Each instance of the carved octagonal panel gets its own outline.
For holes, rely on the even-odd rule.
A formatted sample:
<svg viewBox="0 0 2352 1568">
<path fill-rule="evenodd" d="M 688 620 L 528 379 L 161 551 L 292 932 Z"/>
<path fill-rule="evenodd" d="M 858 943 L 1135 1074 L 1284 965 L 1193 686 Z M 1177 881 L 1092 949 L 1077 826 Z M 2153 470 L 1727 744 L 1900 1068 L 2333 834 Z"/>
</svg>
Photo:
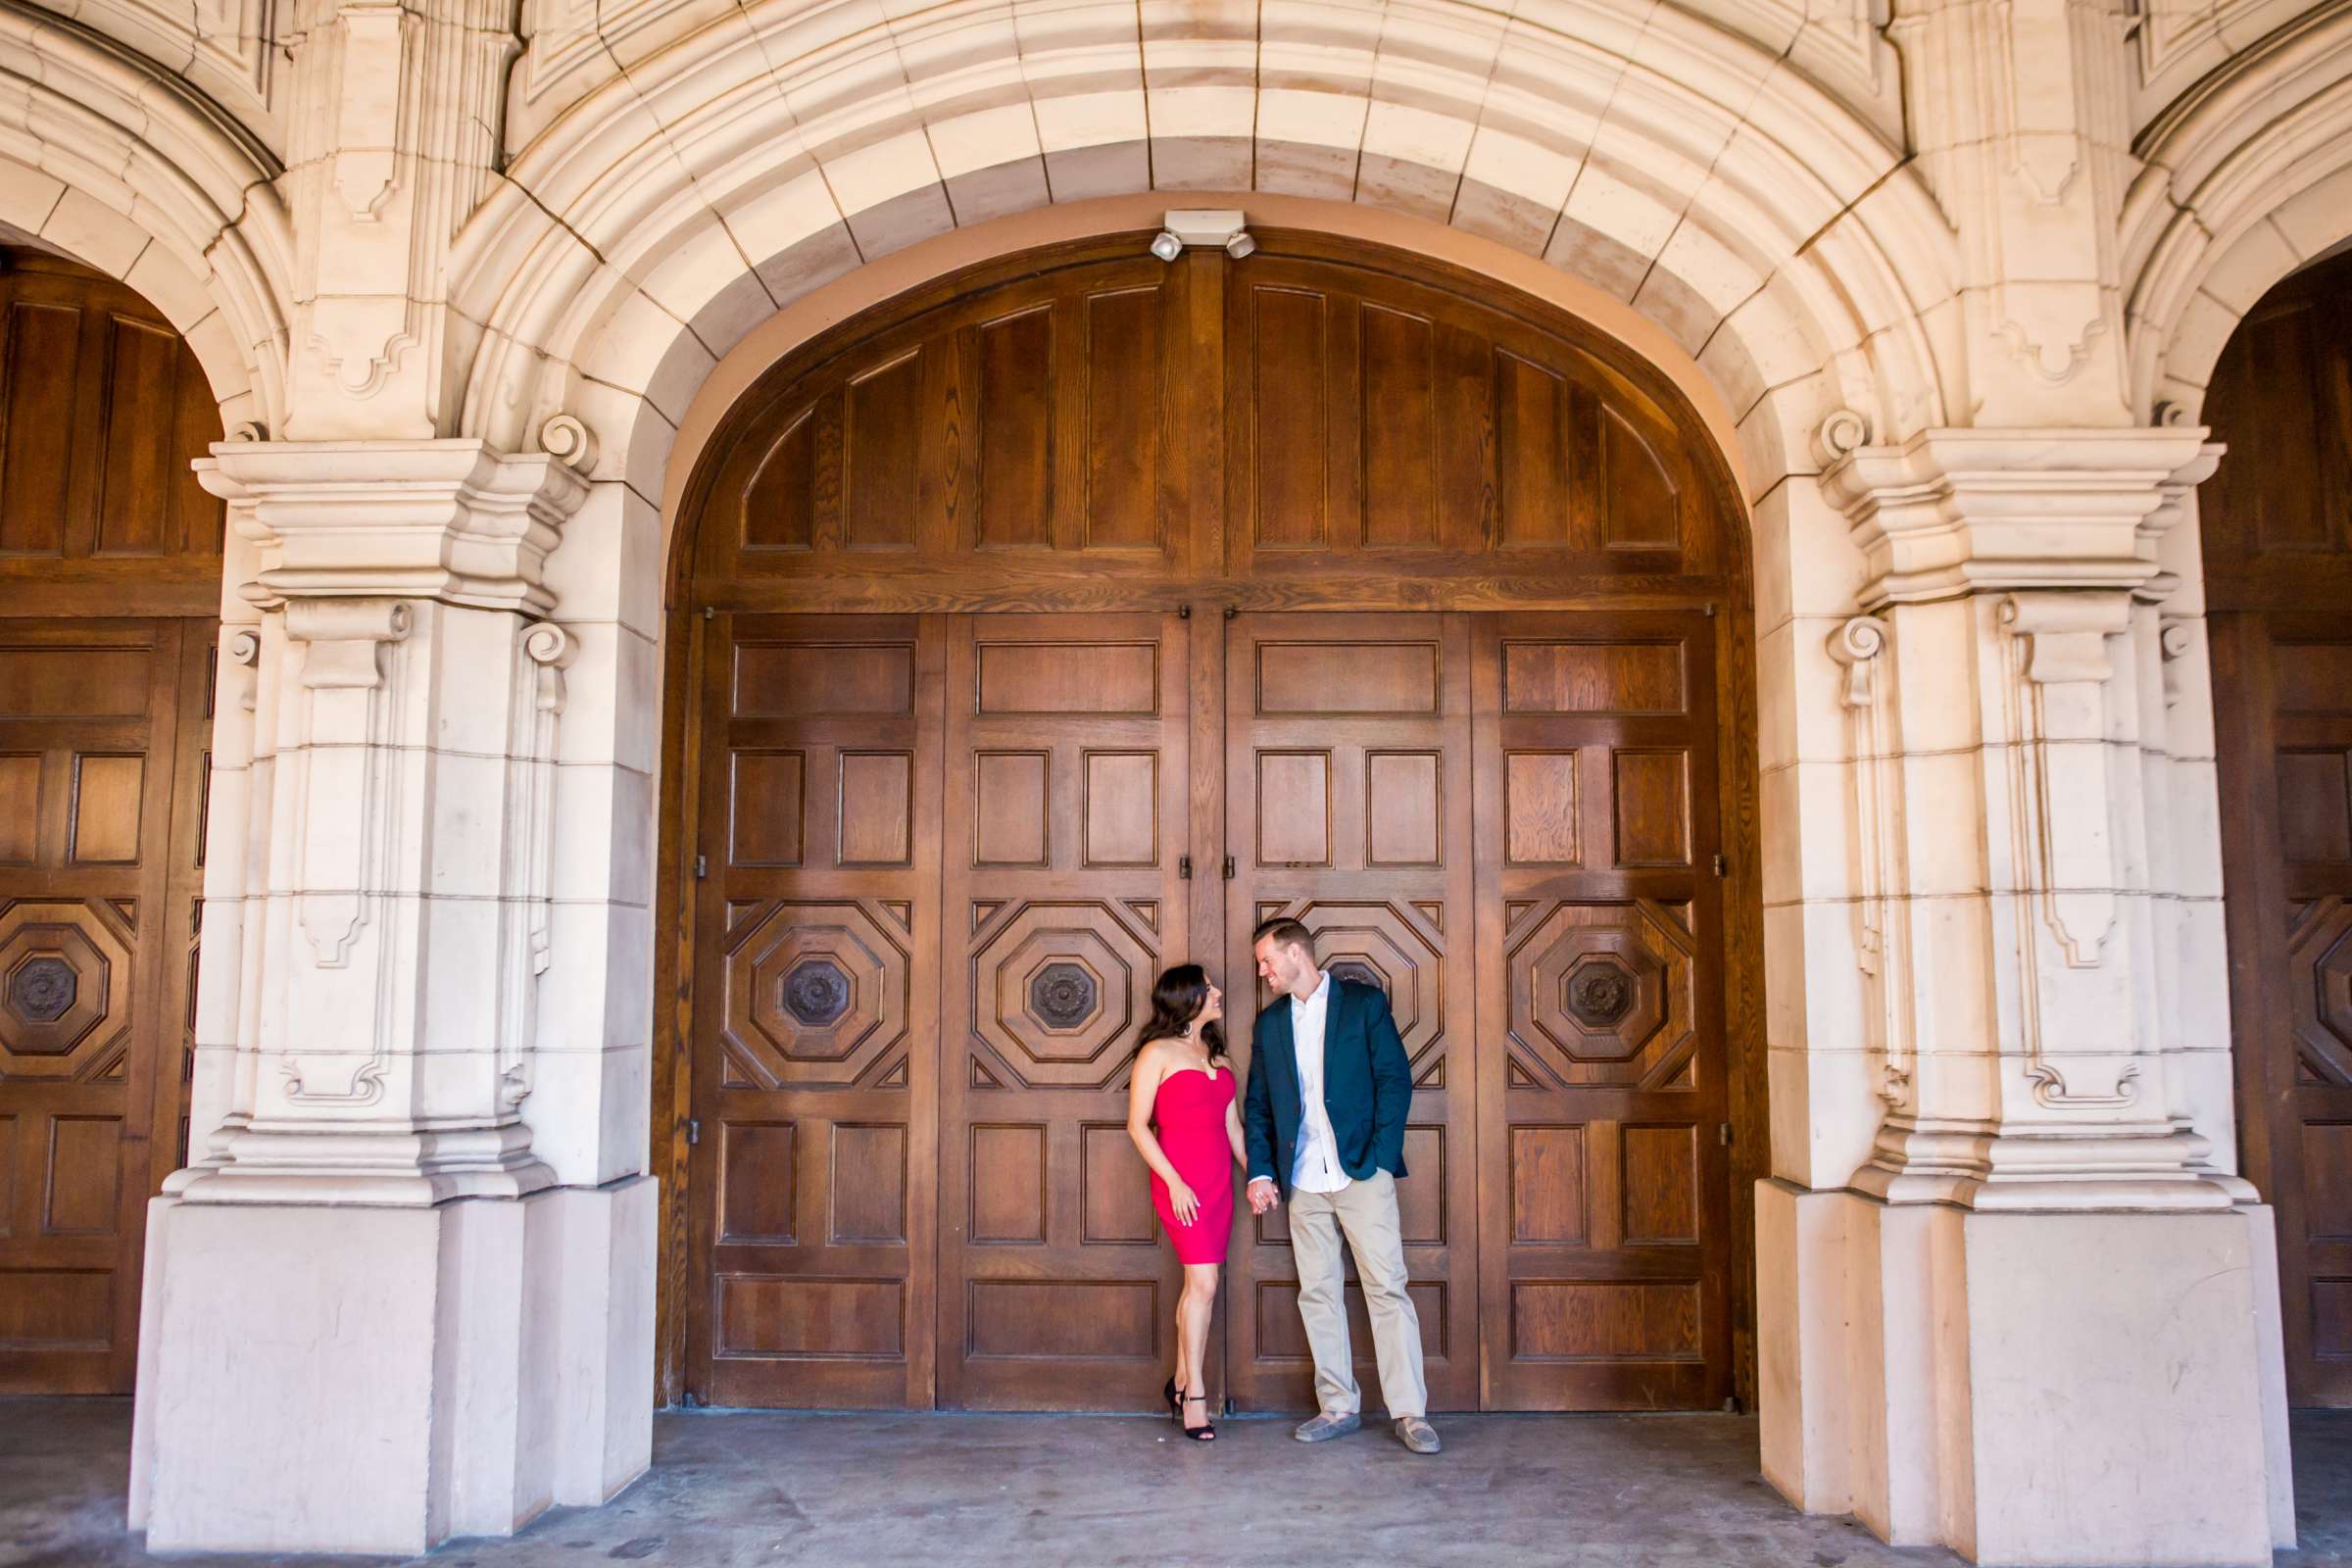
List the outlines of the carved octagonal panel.
<svg viewBox="0 0 2352 1568">
<path fill-rule="evenodd" d="M 880 924 L 856 903 L 815 904 L 781 903 L 740 929 L 724 956 L 724 1038 L 732 1053 L 777 1087 L 788 1083 L 811 1088 L 855 1084 L 906 1035 L 907 956 Z"/>
<path fill-rule="evenodd" d="M 1644 901 L 1628 904 L 1585 905 L 1564 903 L 1523 922 L 1507 950 L 1514 1040 L 1567 1083 L 1606 1083 L 1657 1087 L 1671 1084 L 1691 1055 L 1693 989 L 1690 935 L 1676 910 Z"/>
<path fill-rule="evenodd" d="M 2298 1075 L 2307 1082 L 2352 1085 L 2352 900 L 2328 896 L 2303 906 L 2290 917 L 2288 947 Z"/>
<path fill-rule="evenodd" d="M 126 1026 L 130 953 L 105 916 L 81 903 L 24 903 L 0 909 L 0 1071 L 11 1077 L 72 1077 L 95 1063 Z"/>
<path fill-rule="evenodd" d="M 1085 1088 L 1108 1088 L 1122 1071 L 1143 997 L 1157 969 L 1156 955 L 1103 904 L 1078 903 L 1026 905 L 993 927 L 973 956 L 972 1032 L 1025 1085 Z"/>
</svg>

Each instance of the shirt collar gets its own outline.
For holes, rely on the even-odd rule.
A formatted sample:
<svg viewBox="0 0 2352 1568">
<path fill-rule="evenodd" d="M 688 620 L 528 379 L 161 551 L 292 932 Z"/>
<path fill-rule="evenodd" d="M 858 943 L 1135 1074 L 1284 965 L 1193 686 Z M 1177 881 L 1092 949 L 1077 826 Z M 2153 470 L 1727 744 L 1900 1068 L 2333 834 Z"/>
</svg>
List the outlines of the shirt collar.
<svg viewBox="0 0 2352 1568">
<path fill-rule="evenodd" d="M 1295 997 L 1291 1001 L 1294 1008 L 1302 1008 L 1318 1001 L 1327 1003 L 1332 984 L 1332 976 L 1328 970 L 1320 970 L 1318 987 L 1307 999 L 1301 1000 Z"/>
</svg>

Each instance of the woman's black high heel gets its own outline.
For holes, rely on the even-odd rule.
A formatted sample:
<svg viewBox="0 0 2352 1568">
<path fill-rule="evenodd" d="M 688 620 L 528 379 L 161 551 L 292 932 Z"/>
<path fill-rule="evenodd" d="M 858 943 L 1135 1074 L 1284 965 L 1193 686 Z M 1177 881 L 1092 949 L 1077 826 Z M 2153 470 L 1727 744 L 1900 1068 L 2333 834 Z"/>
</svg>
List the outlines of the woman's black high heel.
<svg viewBox="0 0 2352 1568">
<path fill-rule="evenodd" d="M 1205 1422 L 1199 1428 L 1183 1426 L 1179 1416 L 1180 1429 L 1188 1439 L 1198 1442 L 1215 1441 L 1216 1433 L 1213 1423 Z M 1197 1401 L 1206 1404 L 1205 1394 L 1190 1394 L 1183 1396 L 1186 1403 Z"/>
<path fill-rule="evenodd" d="M 1172 1421 L 1181 1427 L 1182 1400 L 1175 1379 L 1171 1376 L 1165 1385 L 1164 1396 L 1170 1408 Z"/>
</svg>

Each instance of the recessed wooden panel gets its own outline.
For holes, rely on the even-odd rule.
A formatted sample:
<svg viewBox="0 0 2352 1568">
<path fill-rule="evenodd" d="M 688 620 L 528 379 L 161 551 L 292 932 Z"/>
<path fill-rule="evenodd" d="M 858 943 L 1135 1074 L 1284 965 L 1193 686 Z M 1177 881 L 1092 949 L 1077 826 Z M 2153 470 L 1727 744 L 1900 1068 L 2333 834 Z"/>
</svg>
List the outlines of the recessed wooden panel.
<svg viewBox="0 0 2352 1568">
<path fill-rule="evenodd" d="M 726 1122 L 720 1128 L 719 1174 L 719 1238 L 722 1242 L 792 1245 L 797 1233 L 796 1206 L 798 1187 L 796 1161 L 798 1130 L 795 1122 Z"/>
<path fill-rule="evenodd" d="M 2352 1242 L 2352 1123 L 2317 1121 L 2306 1123 L 2301 1130 L 2302 1177 L 2308 1236 L 2312 1241 Z"/>
<path fill-rule="evenodd" d="M 1157 712 L 1157 646 L 1151 643 L 982 643 L 978 651 L 976 712 L 982 715 L 1032 714 L 1152 714 Z"/>
<path fill-rule="evenodd" d="M 1585 1129 L 1580 1126 L 1523 1125 L 1510 1129 L 1508 1174 L 1513 1242 L 1551 1245 L 1583 1245 L 1590 1234 L 1585 1174 Z"/>
<path fill-rule="evenodd" d="M 967 1300 L 967 1357 L 1020 1357 L 1152 1359 L 1164 1350 L 1156 1307 L 1159 1289 L 1156 1280 L 1081 1281 L 982 1279 L 969 1282 Z"/>
<path fill-rule="evenodd" d="M 1358 420 L 1363 431 L 1363 541 L 1367 546 L 1396 548 L 1438 544 L 1438 398 L 1441 384 L 1436 368 L 1434 324 L 1427 318 L 1367 304 L 1361 312 L 1362 406 Z"/>
<path fill-rule="evenodd" d="M 0 1269 L 0 1348 L 23 1350 L 107 1350 L 107 1330 L 114 1320 L 114 1277 L 105 1271 L 35 1268 Z"/>
<path fill-rule="evenodd" d="M 804 755 L 798 751 L 734 752 L 729 784 L 730 862 L 741 866 L 791 866 L 801 864 L 804 853 L 805 806 Z"/>
<path fill-rule="evenodd" d="M 1617 643 L 1511 642 L 1504 647 L 1504 705 L 1512 712 L 1663 714 L 1684 712 L 1687 705 L 1682 646 L 1678 643 Z"/>
<path fill-rule="evenodd" d="M 0 647 L 0 718 L 90 718 L 142 716 L 147 711 L 151 656 L 146 649 L 53 647 Z"/>
<path fill-rule="evenodd" d="M 70 442 L 58 439 L 62 429 L 70 429 L 74 411 L 82 314 L 76 307 L 13 301 L 6 312 L 5 370 L 6 429 L 0 464 L 0 553 L 64 554 L 67 544 Z"/>
<path fill-rule="evenodd" d="M 1604 545 L 1611 549 L 1675 549 L 1680 543 L 1679 503 L 1675 483 L 1664 462 L 1648 441 L 1617 409 L 1601 408 L 1599 447 L 1603 473 L 1596 492 L 1605 502 Z"/>
<path fill-rule="evenodd" d="M 2278 645 L 2274 677 L 2278 711 L 2283 714 L 2326 713 L 2352 713 L 2352 643 L 2280 641 Z"/>
<path fill-rule="evenodd" d="M 1157 862 L 1158 771 L 1155 753 L 1089 752 L 1085 759 L 1085 856 L 1089 866 L 1147 865 Z"/>
<path fill-rule="evenodd" d="M 1434 865 L 1440 861 L 1442 812 L 1439 754 L 1432 752 L 1367 752 L 1365 761 L 1367 863 L 1374 865 Z"/>
<path fill-rule="evenodd" d="M 17 1161 L 20 1118 L 12 1114 L 0 1114 L 0 1239 L 13 1235 L 17 1210 L 16 1203 Z"/>
<path fill-rule="evenodd" d="M 1444 1246 L 1447 1241 L 1446 1210 L 1449 1175 L 1446 1157 L 1446 1130 L 1443 1125 L 1408 1125 L 1404 1137 L 1404 1163 L 1413 1175 L 1396 1185 L 1400 1239 L 1408 1246 Z"/>
<path fill-rule="evenodd" d="M 1321 293 L 1262 287 L 1251 290 L 1254 321 L 1254 508 L 1255 545 L 1260 549 L 1319 548 L 1329 541 L 1329 301 Z"/>
<path fill-rule="evenodd" d="M 895 1359 L 906 1353 L 905 1286 L 897 1280 L 826 1279 L 722 1274 L 717 1279 L 715 1356 L 794 1356 Z"/>
<path fill-rule="evenodd" d="M 1621 1135 L 1622 1165 L 1623 1236 L 1628 1246 L 1648 1243 L 1691 1243 L 1697 1240 L 1697 1155 L 1695 1127 L 1684 1126 L 1626 1126 Z"/>
<path fill-rule="evenodd" d="M 1382 643 L 1268 641 L 1257 646 L 1257 711 L 1262 715 L 1429 714 L 1438 711 L 1439 662 L 1437 645 L 1425 642 Z"/>
<path fill-rule="evenodd" d="M 141 833 L 141 809 L 146 759 L 139 755 L 84 755 L 75 757 L 71 859 L 79 864 L 129 864 L 138 861 Z"/>
<path fill-rule="evenodd" d="M 2281 850 L 2289 862 L 2352 860 L 2352 769 L 2347 768 L 2347 753 L 2332 750 L 2322 752 L 2278 752 L 2277 761 Z"/>
<path fill-rule="evenodd" d="M 1088 1125 L 1082 1129 L 1082 1241 L 1091 1244 L 1155 1244 L 1161 1233 L 1151 1199 L 1150 1172 L 1124 1126 Z"/>
<path fill-rule="evenodd" d="M 910 858 L 912 821 L 911 760 L 906 753 L 843 753 L 840 758 L 839 860 L 842 865 L 905 864 Z"/>
<path fill-rule="evenodd" d="M 1085 543 L 1092 548 L 1151 549 L 1162 544 L 1161 489 L 1168 461 L 1162 388 L 1169 365 L 1163 349 L 1164 303 L 1158 288 L 1095 292 L 1086 299 L 1088 478 Z"/>
<path fill-rule="evenodd" d="M 1043 865 L 1048 859 L 1049 755 L 1043 752 L 983 752 L 974 755 L 974 859 L 977 864 Z"/>
<path fill-rule="evenodd" d="M 980 403 L 976 416 L 979 453 L 978 542 L 982 547 L 1047 547 L 1053 543 L 1053 437 L 1054 392 L 1054 322 L 1050 304 L 982 323 L 975 334 Z"/>
<path fill-rule="evenodd" d="M 1576 864 L 1581 862 L 1581 833 L 1578 791 L 1578 753 L 1570 752 L 1513 752 L 1506 755 L 1504 803 L 1506 857 L 1512 864 Z"/>
<path fill-rule="evenodd" d="M 914 682 L 914 649 L 908 644 L 810 644 L 746 642 L 735 647 L 732 712 L 743 717 L 808 718 L 859 715 L 901 715 L 912 712 Z"/>
<path fill-rule="evenodd" d="M 1572 525 L 1574 475 L 1569 436 L 1573 398 L 1568 381 L 1557 373 L 1505 351 L 1494 355 L 1499 535 L 1502 546 L 1562 548 L 1580 545 Z"/>
<path fill-rule="evenodd" d="M 1262 1280 L 1256 1290 L 1254 1330 L 1259 1360 L 1311 1362 L 1311 1355 L 1298 1304 L 1298 1288 L 1293 1280 Z M 1443 1281 L 1409 1281 L 1405 1292 L 1414 1306 L 1426 1360 L 1443 1361 L 1446 1352 L 1448 1298 Z M 1358 1368 L 1375 1364 L 1375 1344 L 1360 1282 L 1350 1277 L 1344 1286 L 1351 1360 Z M 1378 1400 L 1377 1383 L 1364 1391 L 1369 1403 Z"/>
<path fill-rule="evenodd" d="M 41 759 L 38 754 L 0 754 L 0 863 L 29 864 L 37 853 L 38 805 Z"/>
<path fill-rule="evenodd" d="M 93 555 L 160 556 L 174 542 L 169 539 L 175 429 L 171 414 L 182 340 L 171 328 L 118 317 L 111 319 L 111 385 L 114 397 L 133 408 L 154 411 L 151 418 L 108 420 Z"/>
<path fill-rule="evenodd" d="M 816 499 L 817 424 L 814 409 L 803 409 L 775 437 L 743 485 L 740 498 L 741 548 L 748 552 L 806 551 L 814 543 Z"/>
<path fill-rule="evenodd" d="M 2315 1276 L 2311 1282 L 2311 1352 L 2314 1357 L 2329 1361 L 2352 1360 L 2352 1278 Z"/>
<path fill-rule="evenodd" d="M 906 549 L 913 546 L 920 469 L 915 458 L 923 449 L 919 427 L 921 413 L 921 355 L 910 352 L 853 380 L 848 388 L 843 439 L 844 517 L 847 545 L 853 549 Z"/>
<path fill-rule="evenodd" d="M 1322 752 L 1261 752 L 1257 759 L 1257 861 L 1261 864 L 1322 865 L 1330 861 L 1330 757 Z"/>
<path fill-rule="evenodd" d="M 1689 756 L 1681 751 L 1618 751 L 1613 756 L 1617 864 L 1624 865 L 1678 865 L 1690 862 Z"/>
<path fill-rule="evenodd" d="M 970 1239 L 976 1243 L 1041 1244 L 1046 1238 L 1048 1177 L 1046 1132 L 1042 1125 L 999 1126 L 976 1125 L 970 1131 Z"/>
<path fill-rule="evenodd" d="M 1511 1355 L 1519 1359 L 1657 1359 L 1695 1360 L 1700 1357 L 1700 1291 L 1697 1283 L 1656 1282 L 1514 1281 L 1510 1291 Z"/>
<path fill-rule="evenodd" d="M 828 1184 L 831 1200 L 830 1241 L 836 1245 L 903 1244 L 906 1239 L 906 1201 L 909 1177 L 907 1132 L 904 1124 L 840 1124 L 832 1129 L 832 1158 Z"/>
<path fill-rule="evenodd" d="M 76 1116 L 50 1117 L 41 1230 L 48 1235 L 111 1235 L 116 1230 L 121 1191 L 121 1119 L 117 1116 Z"/>
</svg>

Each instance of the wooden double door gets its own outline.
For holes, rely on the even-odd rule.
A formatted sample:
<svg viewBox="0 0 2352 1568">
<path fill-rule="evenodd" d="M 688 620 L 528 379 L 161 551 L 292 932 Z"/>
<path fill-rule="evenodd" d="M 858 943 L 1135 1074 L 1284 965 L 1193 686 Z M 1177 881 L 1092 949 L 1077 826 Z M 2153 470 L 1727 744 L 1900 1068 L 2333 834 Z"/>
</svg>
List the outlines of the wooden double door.
<svg viewBox="0 0 2352 1568">
<path fill-rule="evenodd" d="M 694 817 L 688 1391 L 706 1403 L 959 1408 L 1151 1408 L 1167 1369 L 1178 1277 L 1124 1125 L 1129 1063 L 1159 969 L 1198 960 L 1228 990 L 1236 1054 L 1248 1063 L 1252 926 L 1275 913 L 1306 921 L 1326 966 L 1387 990 L 1415 1076 L 1399 1209 L 1436 1409 L 1697 1407 L 1730 1393 L 1730 1215 L 1714 619 L 1697 609 L 1523 612 L 1233 612 L 1204 602 L 1179 612 L 863 615 L 717 613 L 698 621 L 698 798 Z M 1312 1382 L 1283 1211 L 1255 1220 L 1241 1208 L 1212 1347 L 1225 1396 L 1244 1410 L 1308 1406 Z M 1359 1296 L 1348 1291 L 1368 1399 L 1377 1399 Z"/>
</svg>

